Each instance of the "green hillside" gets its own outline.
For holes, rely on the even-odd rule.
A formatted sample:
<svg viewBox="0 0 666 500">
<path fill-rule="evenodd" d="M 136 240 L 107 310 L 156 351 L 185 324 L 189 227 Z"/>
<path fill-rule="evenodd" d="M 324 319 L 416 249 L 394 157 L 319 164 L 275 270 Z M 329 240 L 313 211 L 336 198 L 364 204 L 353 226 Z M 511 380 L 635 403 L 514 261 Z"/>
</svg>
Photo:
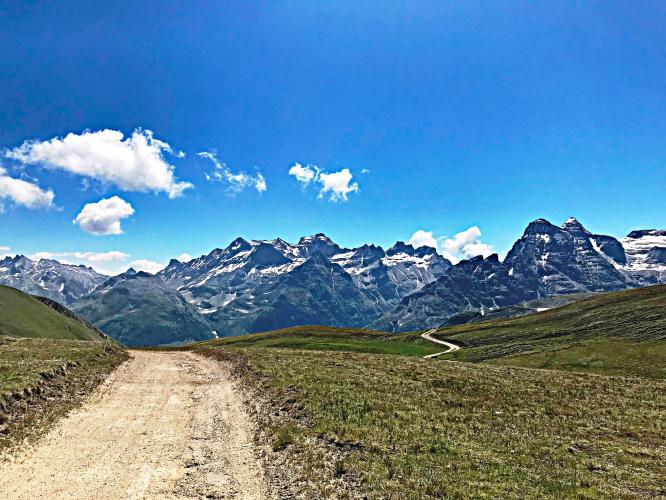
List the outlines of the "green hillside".
<svg viewBox="0 0 666 500">
<path fill-rule="evenodd" d="M 666 389 L 665 381 L 476 364 L 444 362 L 408 356 L 259 347 L 223 348 L 200 347 L 198 351 L 234 364 L 234 372 L 255 392 L 272 448 L 291 460 L 290 468 L 302 484 L 316 485 L 312 498 L 346 498 L 345 493 L 335 490 L 345 478 L 351 483 L 349 497 L 418 499 L 423 498 L 627 498 L 663 494 L 663 471 L 666 464 L 662 426 Z M 323 452 L 322 443 L 331 444 Z"/>
<path fill-rule="evenodd" d="M 666 383 L 663 378 L 666 361 L 666 286 L 601 295 L 537 314 L 441 329 L 437 336 L 464 344 L 463 350 L 431 360 L 417 357 L 444 349 L 421 338 L 421 332 L 394 335 L 368 330 L 309 326 L 216 340 L 189 346 L 201 353 L 234 365 L 234 371 L 259 402 L 259 414 L 273 450 L 280 452 L 301 484 L 312 485 L 314 498 L 352 497 L 360 492 L 372 498 L 429 498 L 621 498 L 663 496 L 663 472 L 666 462 L 662 426 Z M 554 370 L 526 369 L 522 367 L 554 368 Z M 606 376 L 577 371 L 629 376 Z M 382 354 L 407 354 L 412 356 L 390 356 Z M 452 359 L 477 363 L 456 363 Z"/>
<path fill-rule="evenodd" d="M 481 361 L 519 366 L 595 372 L 612 375 L 633 375 L 666 378 L 666 285 L 661 285 L 599 295 L 558 308 L 522 317 L 449 327 L 438 330 L 437 337 L 463 344 L 464 348 L 448 356 L 447 359 Z"/>
<path fill-rule="evenodd" d="M 325 351 L 348 351 L 381 354 L 394 354 L 414 356 L 423 356 L 437 352 L 442 351 L 441 347 L 423 339 L 414 339 L 399 335 L 365 329 L 343 328 L 320 326 L 301 326 L 259 333 L 219 339 L 200 343 L 202 347 L 270 347 Z"/>
<path fill-rule="evenodd" d="M 102 340 L 100 334 L 91 329 L 72 315 L 66 315 L 50 307 L 38 299 L 12 288 L 0 285 L 0 335 L 18 337 L 82 340 Z"/>
</svg>

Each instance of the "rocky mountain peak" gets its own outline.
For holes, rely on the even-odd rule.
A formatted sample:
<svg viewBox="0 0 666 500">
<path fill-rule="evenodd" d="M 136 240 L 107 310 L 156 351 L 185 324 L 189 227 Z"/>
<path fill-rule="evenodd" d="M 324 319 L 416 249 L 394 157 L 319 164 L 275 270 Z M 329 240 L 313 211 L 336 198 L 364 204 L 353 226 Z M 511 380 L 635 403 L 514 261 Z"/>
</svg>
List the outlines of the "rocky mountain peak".
<svg viewBox="0 0 666 500">
<path fill-rule="evenodd" d="M 499 264 L 499 255 L 496 253 L 494 253 L 485 258 L 485 261 L 492 264 Z"/>
<path fill-rule="evenodd" d="M 227 246 L 226 250 L 233 254 L 239 253 L 239 252 L 251 250 L 252 246 L 249 242 L 242 238 L 239 237 L 234 240 Z"/>
<path fill-rule="evenodd" d="M 573 234 L 577 233 L 582 234 L 587 234 L 588 232 L 580 222 L 574 217 L 569 217 L 562 226 L 562 229 Z"/>
<path fill-rule="evenodd" d="M 177 269 L 183 267 L 184 263 L 178 260 L 179 259 L 175 259 L 171 258 L 169 262 L 165 269 Z"/>
<path fill-rule="evenodd" d="M 434 247 L 426 246 L 425 245 L 414 249 L 414 253 L 413 254 L 414 256 L 423 258 L 429 255 L 438 255 L 437 251 Z M 444 259 L 443 256 L 442 259 Z"/>
<path fill-rule="evenodd" d="M 393 246 L 389 248 L 386 252 L 387 256 L 391 256 L 399 253 L 403 253 L 409 255 L 413 255 L 415 248 L 410 244 L 408 244 L 402 241 L 397 241 Z"/>
<path fill-rule="evenodd" d="M 313 241 L 321 241 L 329 243 L 333 243 L 331 239 L 323 233 L 316 233 L 316 234 L 309 236 L 305 236 L 300 238 L 298 243 L 299 245 L 306 244 L 307 244 Z"/>
<path fill-rule="evenodd" d="M 547 220 L 542 218 L 539 218 L 529 223 L 524 232 L 524 236 L 536 234 L 553 234 L 561 230 Z"/>
<path fill-rule="evenodd" d="M 365 244 L 354 251 L 354 257 L 362 257 L 366 260 L 371 259 L 378 259 L 384 257 L 385 253 L 381 247 L 373 244 Z"/>
<path fill-rule="evenodd" d="M 320 252 L 326 256 L 331 256 L 341 250 L 339 246 L 335 243 L 323 233 L 318 233 L 312 236 L 304 237 L 299 239 L 298 246 L 303 257 L 308 257 L 316 252 Z"/>
<path fill-rule="evenodd" d="M 252 267 L 263 268 L 283 265 L 292 262 L 270 244 L 265 242 L 262 242 L 255 246 L 250 255 L 248 261 L 248 265 Z"/>
</svg>

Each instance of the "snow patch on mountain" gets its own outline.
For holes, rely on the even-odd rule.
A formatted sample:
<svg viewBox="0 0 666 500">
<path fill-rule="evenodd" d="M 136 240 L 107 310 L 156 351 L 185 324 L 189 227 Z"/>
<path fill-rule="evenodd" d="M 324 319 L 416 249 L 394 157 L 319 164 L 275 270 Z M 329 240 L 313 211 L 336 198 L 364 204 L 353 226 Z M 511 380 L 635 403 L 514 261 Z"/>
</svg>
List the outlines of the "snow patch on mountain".
<svg viewBox="0 0 666 500">
<path fill-rule="evenodd" d="M 630 271 L 645 271 L 666 272 L 666 230 L 660 230 L 650 229 L 633 231 L 622 240 L 622 244 L 625 250 L 627 259 L 626 269 Z"/>
</svg>

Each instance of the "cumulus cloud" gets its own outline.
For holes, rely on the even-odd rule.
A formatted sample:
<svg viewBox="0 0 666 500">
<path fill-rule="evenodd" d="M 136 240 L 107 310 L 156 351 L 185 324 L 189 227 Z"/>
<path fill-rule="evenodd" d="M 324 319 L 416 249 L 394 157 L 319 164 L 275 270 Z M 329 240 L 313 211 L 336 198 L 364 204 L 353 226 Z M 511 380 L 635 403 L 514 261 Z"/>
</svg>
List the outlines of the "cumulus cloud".
<svg viewBox="0 0 666 500">
<path fill-rule="evenodd" d="M 189 253 L 183 252 L 185 253 L 181 253 L 177 258 L 178 261 L 185 263 L 190 261 L 194 258 Z"/>
<path fill-rule="evenodd" d="M 309 165 L 305 167 L 298 163 L 297 163 L 289 169 L 289 175 L 294 176 L 296 180 L 306 186 L 317 177 L 319 173 L 319 169 L 316 167 L 312 167 Z"/>
<path fill-rule="evenodd" d="M 175 152 L 169 144 L 155 138 L 150 130 L 137 129 L 126 139 L 121 131 L 105 129 L 98 131 L 86 131 L 80 134 L 70 133 L 63 138 L 55 138 L 45 141 L 26 141 L 20 146 L 7 152 L 5 156 L 26 164 L 39 164 L 51 168 L 59 169 L 104 183 L 113 184 L 126 191 L 152 192 L 166 192 L 170 198 L 178 197 L 187 189 L 193 187 L 191 183 L 178 181 L 174 174 L 174 167 L 165 160 L 165 152 L 180 157 L 182 152 Z"/>
<path fill-rule="evenodd" d="M 153 261 L 145 259 L 139 259 L 131 262 L 129 265 L 137 271 L 142 271 L 154 274 L 164 269 L 165 265 L 158 262 Z"/>
<path fill-rule="evenodd" d="M 433 232 L 430 232 L 422 230 L 417 230 L 411 237 L 408 242 L 410 244 L 415 248 L 426 246 L 436 248 L 438 248 L 438 240 L 433 236 Z"/>
<path fill-rule="evenodd" d="M 322 186 L 319 197 L 322 197 L 325 193 L 330 192 L 330 199 L 333 201 L 347 201 L 348 199 L 347 195 L 350 193 L 356 192 L 360 189 L 356 182 L 352 182 L 352 175 L 349 169 L 345 168 L 338 172 L 327 174 L 322 172 L 319 177 Z"/>
<path fill-rule="evenodd" d="M 219 161 L 215 154 L 210 152 L 199 152 L 198 156 L 208 159 L 214 164 L 214 171 L 204 173 L 205 178 L 209 181 L 228 182 L 228 191 L 233 194 L 236 194 L 248 187 L 254 187 L 260 193 L 267 191 L 267 183 L 263 176 L 259 171 L 255 176 L 242 171 L 236 173 L 232 172 L 226 164 Z"/>
<path fill-rule="evenodd" d="M 81 227 L 81 229 L 89 233 L 97 235 L 107 235 L 120 234 L 123 232 L 121 226 L 121 219 L 126 218 L 134 214 L 134 209 L 129 203 L 117 196 L 106 199 L 103 199 L 98 202 L 86 204 L 81 211 L 76 217 L 73 222 Z"/>
<path fill-rule="evenodd" d="M 429 246 L 438 249 L 443 256 L 455 263 L 462 259 L 470 258 L 480 255 L 486 257 L 494 252 L 492 246 L 481 241 L 481 230 L 476 226 L 472 226 L 466 230 L 459 232 L 453 238 L 439 237 L 435 237 L 432 232 L 421 230 L 416 231 L 412 236 L 409 241 L 414 247 Z"/>
<path fill-rule="evenodd" d="M 479 241 L 475 241 L 466 244 L 462 249 L 462 253 L 468 258 L 476 256 L 481 255 L 485 258 L 494 253 L 494 248 L 490 245 Z"/>
<path fill-rule="evenodd" d="M 344 168 L 337 172 L 327 173 L 323 172 L 319 167 L 312 165 L 308 165 L 304 167 L 301 164 L 297 163 L 289 169 L 289 175 L 293 176 L 305 188 L 312 182 L 320 184 L 319 198 L 323 198 L 325 194 L 329 193 L 329 199 L 336 202 L 341 201 L 348 201 L 348 194 L 359 191 L 359 186 L 357 182 L 352 182 L 353 177 L 349 169 Z"/>
<path fill-rule="evenodd" d="M 54 195 L 53 190 L 43 190 L 37 184 L 21 179 L 10 177 L 7 173 L 6 169 L 0 166 L 0 199 L 8 199 L 17 205 L 21 205 L 30 208 L 50 207 L 53 205 Z M 0 203 L 0 212 L 2 212 L 4 207 Z"/>
</svg>

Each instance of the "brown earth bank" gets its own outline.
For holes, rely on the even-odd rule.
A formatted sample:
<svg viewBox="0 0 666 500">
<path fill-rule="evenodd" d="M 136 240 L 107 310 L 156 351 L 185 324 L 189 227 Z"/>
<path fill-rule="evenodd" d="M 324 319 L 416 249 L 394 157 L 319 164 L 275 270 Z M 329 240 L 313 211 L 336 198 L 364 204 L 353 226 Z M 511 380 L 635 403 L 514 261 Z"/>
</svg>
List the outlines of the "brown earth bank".
<svg viewBox="0 0 666 500">
<path fill-rule="evenodd" d="M 128 359 L 127 351 L 113 344 L 102 345 L 85 341 L 60 341 L 7 338 L 0 338 L 0 374 L 6 379 L 0 381 L 0 452 L 16 451 L 21 443 L 31 442 L 43 435 L 55 421 L 81 405 L 86 398 L 121 364 Z M 70 355 L 62 355 L 62 350 L 67 350 Z"/>
<path fill-rule="evenodd" d="M 131 351 L 131 359 L 111 374 L 83 405 L 58 423 L 37 444 L 22 446 L 14 455 L 5 455 L 0 462 L 0 490 L 4 498 L 274 498 L 275 487 L 266 477 L 260 456 L 267 451 L 254 443 L 254 430 L 225 364 L 188 352 Z"/>
</svg>

